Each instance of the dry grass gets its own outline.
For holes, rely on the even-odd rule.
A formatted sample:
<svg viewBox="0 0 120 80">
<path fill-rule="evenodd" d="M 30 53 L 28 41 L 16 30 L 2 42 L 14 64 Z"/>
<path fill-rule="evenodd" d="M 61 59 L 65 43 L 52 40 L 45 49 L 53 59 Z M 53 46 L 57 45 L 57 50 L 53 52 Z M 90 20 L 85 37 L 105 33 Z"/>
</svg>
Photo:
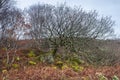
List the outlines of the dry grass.
<svg viewBox="0 0 120 80">
<path fill-rule="evenodd" d="M 120 66 L 116 65 L 118 66 L 111 67 L 113 66 L 109 67 L 111 66 L 106 66 L 98 68 L 91 67 L 87 67 L 81 72 L 76 72 L 74 71 L 70 68 L 69 68 L 62 70 L 58 69 L 54 67 L 46 66 L 40 65 L 42 64 L 36 64 L 38 65 L 26 67 L 18 69 L 12 69 L 9 71 L 3 73 L 1 77 L 1 80 L 3 79 L 3 77 L 9 78 L 7 79 L 10 80 L 87 80 L 85 79 L 92 80 L 98 80 L 98 74 L 102 73 L 104 76 L 108 78 L 108 80 L 111 80 L 114 75 L 118 76 L 120 79 Z"/>
</svg>

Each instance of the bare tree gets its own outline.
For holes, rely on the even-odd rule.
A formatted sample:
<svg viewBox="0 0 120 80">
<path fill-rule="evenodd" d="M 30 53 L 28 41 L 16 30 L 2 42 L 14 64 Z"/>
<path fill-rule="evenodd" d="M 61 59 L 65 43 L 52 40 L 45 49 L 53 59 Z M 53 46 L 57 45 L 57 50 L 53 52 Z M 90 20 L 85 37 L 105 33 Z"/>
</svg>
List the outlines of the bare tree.
<svg viewBox="0 0 120 80">
<path fill-rule="evenodd" d="M 30 30 L 32 38 L 34 39 L 38 46 L 39 45 L 41 48 L 42 41 L 47 40 L 49 41 L 50 47 L 54 49 L 53 54 L 53 56 L 55 56 L 58 48 L 61 47 L 68 48 L 70 51 L 70 49 L 74 49 L 78 48 L 78 50 L 80 45 L 79 45 L 81 38 L 86 38 L 90 39 L 91 38 L 95 39 L 99 38 L 101 39 L 107 36 L 110 36 L 113 32 L 113 27 L 114 23 L 111 19 L 110 17 L 100 17 L 96 11 L 92 11 L 88 12 L 85 11 L 81 8 L 72 8 L 68 7 L 65 5 L 64 4 L 56 7 L 55 6 L 47 5 L 43 5 L 37 4 L 39 5 L 35 5 L 31 6 L 29 10 L 28 11 L 30 18 L 31 30 Z"/>
<path fill-rule="evenodd" d="M 6 26 L 5 25 L 9 23 L 5 22 L 5 20 L 3 19 L 5 19 L 9 16 L 10 12 L 10 11 L 13 7 L 14 1 L 10 0 L 0 0 L 0 43 L 2 43 L 3 40 L 1 39 L 3 39 Z M 0 45 L 1 45 L 2 44 L 0 44 Z"/>
<path fill-rule="evenodd" d="M 5 26 L 4 25 L 8 23 L 6 23 L 4 21 L 5 17 L 6 19 L 9 14 L 9 11 L 12 7 L 14 2 L 11 0 L 0 0 L 0 48 L 3 47 L 2 45 L 4 41 L 4 36 L 3 38 L 5 30 Z M 0 63 L 2 66 L 2 59 L 3 55 L 2 57 L 0 53 Z M 2 23 L 4 22 L 5 24 Z"/>
<path fill-rule="evenodd" d="M 25 23 L 24 20 L 23 14 L 21 10 L 16 8 L 11 8 L 13 9 L 9 10 L 9 16 L 7 16 L 3 21 L 2 19 L 2 24 L 4 24 L 4 33 L 2 35 L 2 44 L 1 42 L 2 48 L 4 48 L 6 51 L 6 61 L 7 59 L 6 63 L 8 66 L 7 65 L 8 69 L 12 64 L 14 61 L 17 49 L 18 49 L 18 45 L 17 44 L 20 39 L 20 38 L 23 33 L 23 29 L 25 28 L 23 28 Z"/>
<path fill-rule="evenodd" d="M 46 21 L 44 21 L 48 18 L 47 17 L 49 18 L 49 14 L 51 17 L 51 12 L 52 6 L 44 5 L 39 5 L 37 6 L 31 6 L 28 12 L 30 19 L 29 19 L 31 26 L 30 33 L 31 37 L 34 41 L 36 46 L 40 49 L 41 49 L 42 41 L 43 38 L 47 38 L 45 37 L 46 31 L 45 32 L 46 28 L 45 26 L 44 26 Z"/>
</svg>

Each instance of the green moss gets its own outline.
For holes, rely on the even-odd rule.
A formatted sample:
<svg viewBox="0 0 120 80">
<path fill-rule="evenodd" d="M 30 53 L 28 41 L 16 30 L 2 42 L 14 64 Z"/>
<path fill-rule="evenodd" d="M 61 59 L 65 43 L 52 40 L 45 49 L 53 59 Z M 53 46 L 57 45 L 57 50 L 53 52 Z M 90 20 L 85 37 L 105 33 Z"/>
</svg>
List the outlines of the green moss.
<svg viewBox="0 0 120 80">
<path fill-rule="evenodd" d="M 112 79 L 113 80 L 119 80 L 119 79 L 115 74 Z"/>
<path fill-rule="evenodd" d="M 16 69 L 19 68 L 19 64 L 12 64 L 12 67 Z"/>
<path fill-rule="evenodd" d="M 71 62 L 71 64 L 70 64 L 73 70 L 77 72 L 79 71 L 83 71 L 84 67 L 80 66 L 77 62 Z"/>
<path fill-rule="evenodd" d="M 75 62 L 79 64 L 83 64 L 86 63 L 82 60 L 80 58 L 77 54 L 74 53 L 74 55 L 70 56 L 70 62 Z"/>
<path fill-rule="evenodd" d="M 79 72 L 79 66 L 74 66 L 73 64 L 72 69 L 77 72 L 78 70 Z"/>
<path fill-rule="evenodd" d="M 98 80 L 108 80 L 107 77 L 106 77 L 101 73 L 97 74 L 98 76 Z"/>
<path fill-rule="evenodd" d="M 68 65 L 63 65 L 62 68 L 62 70 L 69 68 Z"/>
<path fill-rule="evenodd" d="M 32 51 L 31 50 L 28 54 L 28 57 L 35 57 L 36 56 L 34 52 Z"/>
<path fill-rule="evenodd" d="M 36 65 L 36 62 L 32 61 L 27 62 L 31 65 Z"/>
<path fill-rule="evenodd" d="M 57 69 L 57 67 L 55 66 L 51 67 L 54 69 Z"/>
<path fill-rule="evenodd" d="M 18 57 L 17 55 L 16 60 L 19 61 L 20 59 L 19 55 Z"/>
<path fill-rule="evenodd" d="M 63 62 L 61 61 L 57 61 L 56 64 L 57 67 L 61 69 L 62 69 L 63 65 Z"/>
</svg>

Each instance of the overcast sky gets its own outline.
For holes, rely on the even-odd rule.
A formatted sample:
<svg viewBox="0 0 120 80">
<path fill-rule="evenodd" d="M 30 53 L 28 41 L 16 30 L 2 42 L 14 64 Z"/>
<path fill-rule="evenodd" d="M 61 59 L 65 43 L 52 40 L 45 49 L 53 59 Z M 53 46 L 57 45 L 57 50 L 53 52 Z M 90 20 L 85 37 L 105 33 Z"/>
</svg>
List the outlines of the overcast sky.
<svg viewBox="0 0 120 80">
<path fill-rule="evenodd" d="M 80 6 L 84 9 L 88 11 L 91 10 L 98 10 L 96 11 L 100 14 L 98 15 L 108 16 L 112 16 L 112 21 L 113 19 L 116 23 L 115 27 L 114 25 L 115 33 L 118 35 L 120 35 L 120 0 L 16 0 L 17 2 L 17 6 L 22 9 L 27 8 L 31 5 L 33 4 L 40 3 L 50 4 L 55 5 L 66 2 L 66 4 L 69 6 L 73 6 L 71 7 L 76 6 Z"/>
</svg>

